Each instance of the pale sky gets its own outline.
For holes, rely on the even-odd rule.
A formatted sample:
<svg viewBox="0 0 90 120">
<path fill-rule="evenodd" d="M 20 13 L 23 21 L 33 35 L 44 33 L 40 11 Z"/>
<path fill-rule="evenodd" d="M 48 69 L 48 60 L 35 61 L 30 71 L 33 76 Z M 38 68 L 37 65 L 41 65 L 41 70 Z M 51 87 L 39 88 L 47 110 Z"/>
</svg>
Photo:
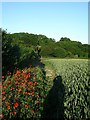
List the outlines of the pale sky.
<svg viewBox="0 0 90 120">
<path fill-rule="evenodd" d="M 79 41 L 86 44 L 88 43 L 88 2 L 2 2 L 2 27 L 3 29 L 7 29 L 7 31 L 11 33 L 22 32 L 26 32 L 36 34 L 41 34 L 45 35 L 50 38 L 54 38 L 56 41 L 60 40 L 61 37 L 67 37 L 71 39 L 72 40 Z"/>
</svg>

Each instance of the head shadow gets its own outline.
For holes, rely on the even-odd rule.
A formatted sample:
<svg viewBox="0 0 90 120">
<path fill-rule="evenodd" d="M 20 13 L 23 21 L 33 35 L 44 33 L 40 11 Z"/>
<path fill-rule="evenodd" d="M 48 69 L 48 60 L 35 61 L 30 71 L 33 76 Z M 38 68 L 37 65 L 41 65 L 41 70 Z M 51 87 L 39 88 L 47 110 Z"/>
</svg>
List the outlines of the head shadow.
<svg viewBox="0 0 90 120">
<path fill-rule="evenodd" d="M 41 119 L 44 120 L 64 120 L 64 95 L 65 91 L 64 86 L 62 82 L 62 78 L 60 75 L 56 77 L 55 78 L 53 81 L 53 85 L 48 94 L 44 102 L 44 109 L 43 110 Z"/>
</svg>

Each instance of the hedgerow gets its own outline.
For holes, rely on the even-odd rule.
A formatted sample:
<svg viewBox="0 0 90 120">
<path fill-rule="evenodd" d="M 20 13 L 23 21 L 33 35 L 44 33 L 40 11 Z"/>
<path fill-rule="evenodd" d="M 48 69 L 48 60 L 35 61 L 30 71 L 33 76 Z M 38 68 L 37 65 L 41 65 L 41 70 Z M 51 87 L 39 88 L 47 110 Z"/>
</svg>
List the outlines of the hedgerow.
<svg viewBox="0 0 90 120">
<path fill-rule="evenodd" d="M 47 87 L 47 82 L 45 78 L 45 74 L 43 72 L 43 67 L 42 69 L 38 66 L 33 68 L 30 67 L 26 69 L 20 70 L 21 69 L 17 69 L 15 73 L 10 78 L 10 74 L 7 78 L 3 83 L 2 94 L 2 119 L 4 120 L 19 119 L 23 120 L 30 119 L 40 119 L 41 117 L 41 113 L 43 109 L 43 103 L 45 98 L 47 94 L 46 85 Z"/>
</svg>

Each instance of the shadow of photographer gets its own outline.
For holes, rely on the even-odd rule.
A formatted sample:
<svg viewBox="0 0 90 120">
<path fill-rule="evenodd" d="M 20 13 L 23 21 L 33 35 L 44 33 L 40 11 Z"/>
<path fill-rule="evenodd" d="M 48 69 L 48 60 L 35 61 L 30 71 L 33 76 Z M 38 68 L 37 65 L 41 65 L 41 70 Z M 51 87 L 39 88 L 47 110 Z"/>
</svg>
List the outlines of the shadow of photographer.
<svg viewBox="0 0 90 120">
<path fill-rule="evenodd" d="M 44 120 L 64 120 L 64 93 L 65 91 L 64 86 L 62 82 L 62 77 L 61 76 L 57 76 L 53 81 L 53 85 L 46 98 L 44 102 L 44 109 L 43 110 L 41 119 Z"/>
</svg>

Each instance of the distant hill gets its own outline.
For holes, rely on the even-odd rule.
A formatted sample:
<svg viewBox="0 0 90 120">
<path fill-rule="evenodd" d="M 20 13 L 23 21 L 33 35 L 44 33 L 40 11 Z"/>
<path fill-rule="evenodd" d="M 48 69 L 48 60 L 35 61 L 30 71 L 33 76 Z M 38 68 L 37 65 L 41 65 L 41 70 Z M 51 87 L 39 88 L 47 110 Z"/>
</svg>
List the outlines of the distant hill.
<svg viewBox="0 0 90 120">
<path fill-rule="evenodd" d="M 63 38 L 63 37 L 58 41 L 56 42 L 54 39 L 46 37 L 45 35 L 41 35 L 25 33 L 24 32 L 22 33 L 18 33 L 10 34 L 13 40 L 12 43 L 15 44 L 19 45 L 20 47 L 20 45 L 28 48 L 32 48 L 36 46 L 37 44 L 41 46 L 41 56 L 46 57 L 51 57 L 66 58 L 88 58 L 89 48 L 90 45 L 86 44 L 82 44 L 81 42 L 77 41 L 73 41 L 66 37 Z"/>
</svg>

